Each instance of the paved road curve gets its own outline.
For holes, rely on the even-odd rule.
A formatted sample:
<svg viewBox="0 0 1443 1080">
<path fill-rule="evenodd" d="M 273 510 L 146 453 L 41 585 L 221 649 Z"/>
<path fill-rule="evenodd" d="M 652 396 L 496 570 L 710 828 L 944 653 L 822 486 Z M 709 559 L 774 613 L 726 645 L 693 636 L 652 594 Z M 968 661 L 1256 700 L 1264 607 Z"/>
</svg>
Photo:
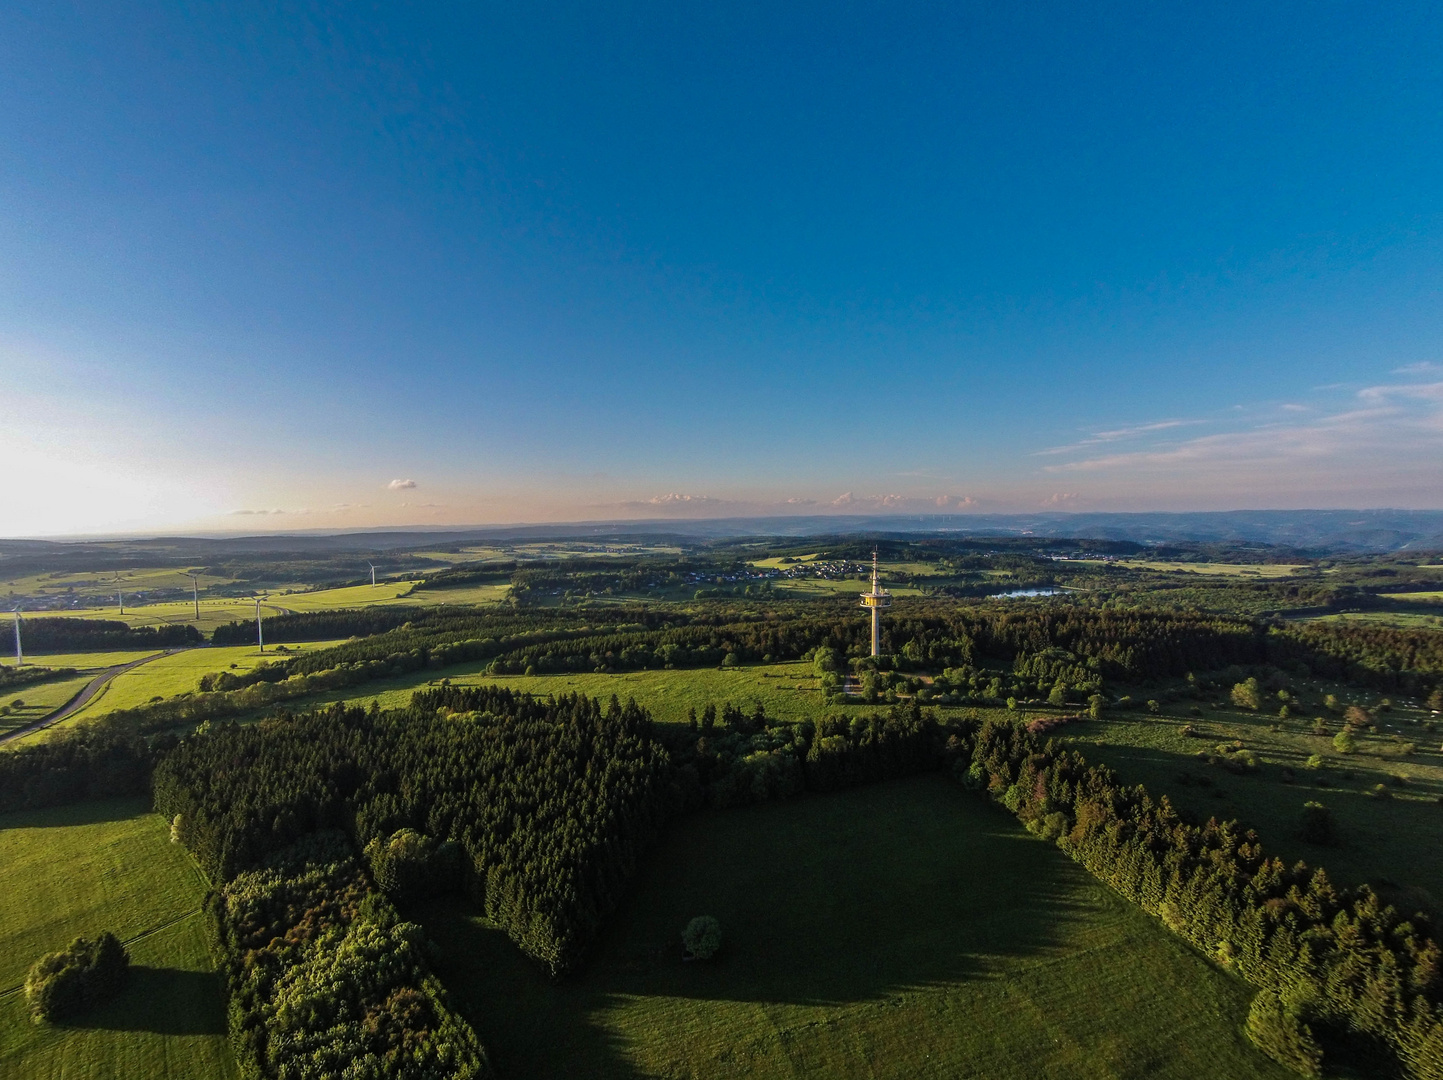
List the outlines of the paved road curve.
<svg viewBox="0 0 1443 1080">
<path fill-rule="evenodd" d="M 36 722 L 0 737 L 0 746 L 50 727 L 74 714 L 87 705 L 109 681 L 121 674 L 159 658 L 181 652 L 186 649 L 171 649 L 148 656 L 126 664 L 114 666 L 103 671 L 93 679 L 66 704 Z"/>
</svg>

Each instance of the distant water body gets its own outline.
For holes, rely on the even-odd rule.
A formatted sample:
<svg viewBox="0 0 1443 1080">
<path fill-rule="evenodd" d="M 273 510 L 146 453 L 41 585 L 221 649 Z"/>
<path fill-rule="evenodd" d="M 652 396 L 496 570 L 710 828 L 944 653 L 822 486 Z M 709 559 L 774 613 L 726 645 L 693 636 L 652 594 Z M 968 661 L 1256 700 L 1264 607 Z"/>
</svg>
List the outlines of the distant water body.
<svg viewBox="0 0 1443 1080">
<path fill-rule="evenodd" d="M 1028 588 L 998 593 L 989 595 L 989 598 L 1008 598 L 1031 597 L 1059 595 L 1068 590 L 1058 588 Z"/>
</svg>

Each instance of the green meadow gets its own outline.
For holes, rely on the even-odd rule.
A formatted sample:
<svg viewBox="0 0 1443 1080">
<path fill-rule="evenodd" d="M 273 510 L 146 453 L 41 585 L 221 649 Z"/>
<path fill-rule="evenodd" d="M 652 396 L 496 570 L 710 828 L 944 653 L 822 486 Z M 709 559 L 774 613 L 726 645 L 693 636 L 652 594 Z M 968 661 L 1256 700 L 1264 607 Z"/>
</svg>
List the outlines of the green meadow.
<svg viewBox="0 0 1443 1080">
<path fill-rule="evenodd" d="M 82 675 L 77 677 L 17 687 L 0 694 L 0 706 L 5 706 L 5 711 L 0 713 L 0 735 L 5 735 L 42 719 L 67 703 L 88 684 L 92 676 Z"/>
<path fill-rule="evenodd" d="M 1241 1030 L 1252 991 L 1194 954 L 1052 847 L 1028 835 L 1011 817 L 937 775 L 684 819 L 671 825 L 580 975 L 558 984 L 548 980 L 499 933 L 457 900 L 436 901 L 414 913 L 440 946 L 439 971 L 454 1001 L 476 1028 L 502 1077 L 555 1078 L 731 1077 L 928 1078 L 1280 1078 L 1288 1075 L 1249 1046 Z M 723 926 L 724 945 L 713 962 L 684 963 L 678 932 L 695 914 L 715 915 Z"/>
<path fill-rule="evenodd" d="M 206 885 L 185 851 L 170 842 L 166 823 L 145 809 L 143 800 L 125 799 L 0 815 L 0 1078 L 20 1080 L 139 1080 L 225 1078 L 235 1074 L 226 1039 L 221 990 L 208 957 L 199 909 Z M 36 1025 L 30 1020 L 20 988 L 29 967 L 41 954 L 61 948 L 76 936 L 93 936 L 107 929 L 126 941 L 133 961 L 130 982 L 118 998 L 68 1023 Z"/>
<path fill-rule="evenodd" d="M 1116 564 L 1125 567 L 1163 572 L 1178 572 L 1212 576 L 1274 578 L 1286 577 L 1312 568 L 1307 564 L 1241 564 L 1121 559 Z"/>
<path fill-rule="evenodd" d="M 1056 733 L 1074 743 L 1088 760 L 1113 766 L 1125 782 L 1143 784 L 1198 820 L 1235 818 L 1258 829 L 1266 848 L 1292 861 L 1324 866 L 1339 884 L 1373 883 L 1386 890 L 1403 889 L 1395 898 L 1401 906 L 1424 907 L 1443 914 L 1443 733 L 1423 727 L 1438 719 L 1417 708 L 1396 707 L 1376 714 L 1378 732 L 1359 734 L 1355 753 L 1339 753 L 1331 740 L 1343 725 L 1340 717 L 1318 706 L 1290 719 L 1235 709 L 1179 708 L 1171 704 L 1159 714 L 1113 712 L 1104 719 L 1067 725 Z M 1331 809 L 1341 832 L 1341 846 L 1325 847 L 1305 843 L 1298 834 L 1305 801 L 1320 801 Z M 1314 717 L 1323 714 L 1328 734 L 1313 734 Z M 1254 758 L 1255 769 L 1235 759 Z M 1376 703 L 1366 695 L 1357 695 L 1361 703 Z"/>
</svg>

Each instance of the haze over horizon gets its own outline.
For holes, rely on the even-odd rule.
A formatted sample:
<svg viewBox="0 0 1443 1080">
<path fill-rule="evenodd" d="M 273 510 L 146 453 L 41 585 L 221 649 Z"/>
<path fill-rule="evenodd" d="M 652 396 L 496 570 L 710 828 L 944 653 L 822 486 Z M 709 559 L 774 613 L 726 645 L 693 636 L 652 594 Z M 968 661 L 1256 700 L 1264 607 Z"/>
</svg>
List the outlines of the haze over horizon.
<svg viewBox="0 0 1443 1080">
<path fill-rule="evenodd" d="M 300 4 L 268 10 L 209 4 L 137 11 L 86 4 L 10 4 L 0 26 L 0 444 L 11 492 L 0 504 L 0 536 L 311 529 L 836 513 L 971 513 L 1443 506 L 1443 16 L 1433 4 L 1086 8 L 1058 5 L 787 6 L 400 6 L 361 13 Z"/>
</svg>

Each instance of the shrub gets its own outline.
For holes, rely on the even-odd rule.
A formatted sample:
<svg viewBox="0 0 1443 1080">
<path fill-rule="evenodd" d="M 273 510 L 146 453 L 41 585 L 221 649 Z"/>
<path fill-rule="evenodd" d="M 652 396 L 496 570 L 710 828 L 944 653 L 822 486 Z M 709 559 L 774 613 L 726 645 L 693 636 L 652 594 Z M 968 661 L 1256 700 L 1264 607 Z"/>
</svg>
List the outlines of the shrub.
<svg viewBox="0 0 1443 1080">
<path fill-rule="evenodd" d="M 1305 842 L 1327 846 L 1336 846 L 1339 842 L 1337 827 L 1331 811 L 1324 804 L 1314 801 L 1309 801 L 1304 804 L 1300 832 L 1301 837 Z"/>
<path fill-rule="evenodd" d="M 30 969 L 25 984 L 25 994 L 33 1019 L 37 1022 L 58 1020 L 77 1015 L 111 998 L 123 987 L 129 968 L 129 957 L 124 947 L 112 932 L 105 932 L 94 941 L 77 937 L 66 950 L 44 955 Z"/>
<path fill-rule="evenodd" d="M 1306 767 L 1313 770 L 1324 768 L 1326 763 L 1324 757 L 1320 754 L 1313 754 L 1307 760 Z"/>
<path fill-rule="evenodd" d="M 1251 677 L 1246 680 L 1235 684 L 1231 690 L 1230 697 L 1233 704 L 1241 708 L 1256 710 L 1261 707 L 1261 691 L 1257 679 Z"/>
<path fill-rule="evenodd" d="M 1326 736 L 1328 732 L 1326 721 L 1321 717 L 1315 717 L 1313 725 L 1313 734 L 1319 736 Z"/>
<path fill-rule="evenodd" d="M 1357 705 L 1349 705 L 1344 712 L 1344 721 L 1347 726 L 1361 728 L 1371 727 L 1374 719 L 1367 709 Z"/>
<path fill-rule="evenodd" d="M 682 941 L 691 959 L 708 960 L 715 956 L 720 948 L 722 940 L 720 923 L 715 917 L 703 915 L 692 919 L 682 931 Z"/>
<path fill-rule="evenodd" d="M 1333 746 L 1336 751 L 1343 754 L 1350 754 L 1355 753 L 1357 748 L 1356 741 L 1352 734 L 1347 731 L 1341 731 L 1334 736 L 1333 741 Z"/>
</svg>

